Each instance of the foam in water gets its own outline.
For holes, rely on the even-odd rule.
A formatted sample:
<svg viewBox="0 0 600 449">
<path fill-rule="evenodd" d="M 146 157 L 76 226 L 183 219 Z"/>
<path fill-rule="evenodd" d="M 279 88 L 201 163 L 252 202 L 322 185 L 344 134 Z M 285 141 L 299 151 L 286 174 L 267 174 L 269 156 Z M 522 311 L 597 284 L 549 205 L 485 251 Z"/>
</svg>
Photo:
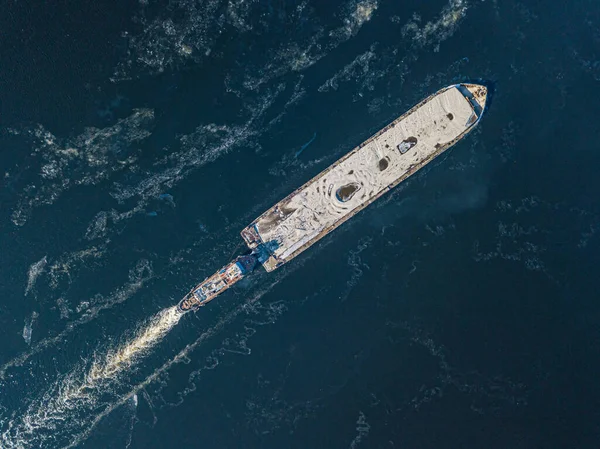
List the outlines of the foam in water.
<svg viewBox="0 0 600 449">
<path fill-rule="evenodd" d="M 23 337 L 28 346 L 31 342 L 33 327 L 38 316 L 38 313 L 34 311 L 29 319 L 30 320 L 26 320 L 23 331 Z"/>
<path fill-rule="evenodd" d="M 431 43 L 434 43 L 434 51 L 439 51 L 439 46 L 441 42 L 452 36 L 457 29 L 460 22 L 466 15 L 468 7 L 466 1 L 462 0 L 451 0 L 442 11 L 440 17 L 435 22 L 427 22 L 424 26 L 419 26 L 421 18 L 416 14 L 412 20 L 405 25 L 402 30 L 403 37 L 412 35 L 414 42 L 419 46 L 425 46 Z"/>
<path fill-rule="evenodd" d="M 136 357 L 143 353 L 153 346 L 167 334 L 178 322 L 182 315 L 174 306 L 160 313 L 156 317 L 152 319 L 147 327 L 137 334 L 135 338 L 128 343 L 111 351 L 104 357 L 94 362 L 86 378 L 86 382 L 79 389 L 93 388 L 100 382 L 108 381 L 116 376 L 124 369 L 130 367 Z"/>
<path fill-rule="evenodd" d="M 346 65 L 343 69 L 338 72 L 319 87 L 318 91 L 322 93 L 331 90 L 337 90 L 340 82 L 358 78 L 359 77 L 368 77 L 372 71 L 369 65 L 376 57 L 375 49 L 375 45 L 372 45 L 369 51 L 367 51 L 358 56 L 350 63 Z"/>
<path fill-rule="evenodd" d="M 288 19 L 290 28 L 300 29 L 297 24 L 302 23 L 311 23 L 309 35 L 294 34 L 292 39 L 283 41 L 278 48 L 269 51 L 269 57 L 259 69 L 245 74 L 244 88 L 248 90 L 255 90 L 272 80 L 283 76 L 290 72 L 301 72 L 312 66 L 343 43 L 356 36 L 364 25 L 371 20 L 378 7 L 378 2 L 373 0 L 366 0 L 360 1 L 352 0 L 342 6 L 337 16 L 341 22 L 340 26 L 328 30 L 320 24 L 321 19 L 315 15 L 313 9 L 308 7 L 299 7 Z"/>
<path fill-rule="evenodd" d="M 76 307 L 76 312 L 81 314 L 78 318 L 66 324 L 65 329 L 55 335 L 46 337 L 40 340 L 28 351 L 23 353 L 0 366 L 0 379 L 4 378 L 9 369 L 23 365 L 28 359 L 46 349 L 63 341 L 66 336 L 81 326 L 97 318 L 101 312 L 125 301 L 132 296 L 154 277 L 151 263 L 144 258 L 137 262 L 136 266 L 129 271 L 129 278 L 126 284 L 118 288 L 106 297 L 97 294 L 94 298 L 83 300 Z M 62 318 L 67 318 L 74 311 L 69 308 L 66 299 L 61 297 L 56 300 Z M 29 345 L 31 330 L 34 320 L 33 316 L 31 321 L 24 329 L 23 336 Z M 55 264 L 49 269 L 52 275 L 55 267 L 61 267 L 69 275 L 68 264 Z"/>
<path fill-rule="evenodd" d="M 34 287 L 36 281 L 39 276 L 44 270 L 47 263 L 47 256 L 45 256 L 40 260 L 31 265 L 28 271 L 28 278 L 27 285 L 25 291 L 25 296 L 27 296 Z"/>
<path fill-rule="evenodd" d="M 23 136 L 33 147 L 32 164 L 25 169 L 39 173 L 38 178 L 24 187 L 19 195 L 17 205 L 12 214 L 12 220 L 15 225 L 22 226 L 27 222 L 33 210 L 40 206 L 53 204 L 66 190 L 78 185 L 93 185 L 107 178 L 115 172 L 124 170 L 135 163 L 139 150 L 136 146 L 150 135 L 149 127 L 154 122 L 154 111 L 150 109 L 137 109 L 128 117 L 117 121 L 114 125 L 100 129 L 90 127 L 74 138 L 62 139 L 55 136 L 41 125 L 19 131 L 11 130 L 13 134 Z"/>
<path fill-rule="evenodd" d="M 111 194 L 114 199 L 121 203 L 133 198 L 137 199 L 136 205 L 130 211 L 120 214 L 110 213 L 108 217 L 114 222 L 129 218 L 144 209 L 150 200 L 154 200 L 188 177 L 191 173 L 242 146 L 247 147 L 256 145 L 255 138 L 277 123 L 277 119 L 285 112 L 288 102 L 282 113 L 265 125 L 265 117 L 271 107 L 283 92 L 285 85 L 270 90 L 254 99 L 245 99 L 244 108 L 248 114 L 246 122 L 240 125 L 229 125 L 205 124 L 197 126 L 192 133 L 179 137 L 179 142 L 169 148 L 165 148 L 164 157 L 154 163 L 154 169 L 152 173 L 142 179 L 131 184 L 122 184 L 115 182 Z M 95 219 L 101 222 L 90 225 L 92 230 L 90 235 L 105 235 L 104 217 L 100 216 Z M 290 101 L 297 97 L 294 90 L 294 96 Z"/>
<path fill-rule="evenodd" d="M 98 413 L 98 408 L 103 408 L 114 401 L 116 392 L 113 387 L 121 381 L 123 375 L 133 367 L 137 360 L 159 342 L 179 321 L 182 315 L 175 306 L 160 312 L 139 329 L 132 338 L 103 355 L 96 358 L 87 372 L 83 366 L 77 367 L 61 378 L 39 398 L 32 401 L 23 413 L 15 413 L 0 437 L 1 447 L 7 449 L 11 448 L 34 447 L 39 448 L 63 444 L 84 431 Z"/>
<path fill-rule="evenodd" d="M 344 20 L 344 26 L 331 35 L 340 34 L 345 40 L 357 34 L 360 29 L 366 22 L 370 21 L 374 13 L 378 7 L 378 2 L 373 0 L 363 0 L 365 1 L 360 1 L 355 4 L 349 4 L 347 7 L 349 13 Z"/>
<path fill-rule="evenodd" d="M 350 445 L 350 449 L 356 449 L 365 438 L 367 438 L 370 430 L 370 426 L 366 419 L 365 414 L 360 410 L 359 415 L 356 424 L 357 436 L 353 440 Z"/>
</svg>

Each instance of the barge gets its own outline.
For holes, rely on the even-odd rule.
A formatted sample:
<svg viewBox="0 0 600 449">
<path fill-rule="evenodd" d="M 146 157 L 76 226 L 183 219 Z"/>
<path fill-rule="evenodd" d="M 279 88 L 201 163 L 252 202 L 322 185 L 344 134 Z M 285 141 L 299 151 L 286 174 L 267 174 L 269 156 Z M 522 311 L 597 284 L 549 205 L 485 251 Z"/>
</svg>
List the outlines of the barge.
<svg viewBox="0 0 600 449">
<path fill-rule="evenodd" d="M 240 232 L 251 253 L 241 256 L 198 285 L 179 303 L 179 311 L 184 312 L 203 306 L 251 272 L 256 266 L 261 265 L 269 272 L 276 269 L 294 258 L 454 145 L 472 130 L 481 119 L 486 105 L 488 92 L 485 85 L 462 83 L 446 87 L 426 98 L 268 210 Z"/>
<path fill-rule="evenodd" d="M 263 265 L 267 271 L 272 271 L 295 257 L 437 157 L 461 139 L 475 127 L 483 113 L 487 97 L 487 88 L 481 85 L 469 84 L 459 84 L 444 88 L 421 102 L 265 212 L 240 233 L 250 249 L 265 247 L 270 255 Z"/>
</svg>

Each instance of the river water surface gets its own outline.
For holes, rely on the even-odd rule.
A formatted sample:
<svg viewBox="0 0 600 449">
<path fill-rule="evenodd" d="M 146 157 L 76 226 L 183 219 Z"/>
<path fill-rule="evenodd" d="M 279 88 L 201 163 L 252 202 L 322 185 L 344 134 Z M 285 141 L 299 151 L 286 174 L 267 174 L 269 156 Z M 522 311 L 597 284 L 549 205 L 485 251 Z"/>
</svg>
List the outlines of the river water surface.
<svg viewBox="0 0 600 449">
<path fill-rule="evenodd" d="M 600 3 L 591 1 L 439 0 L 428 2 L 380 0 L 290 1 L 248 0 L 77 2 L 62 1 L 46 5 L 4 4 L 0 20 L 0 448 L 468 448 L 597 448 L 600 437 L 600 313 L 599 292 L 600 170 Z M 484 82 L 491 90 L 489 108 L 475 131 L 444 155 L 290 263 L 270 274 L 260 270 L 195 314 L 179 315 L 172 308 L 189 289 L 243 250 L 239 231 L 264 211 L 432 92 L 460 81 Z"/>
</svg>

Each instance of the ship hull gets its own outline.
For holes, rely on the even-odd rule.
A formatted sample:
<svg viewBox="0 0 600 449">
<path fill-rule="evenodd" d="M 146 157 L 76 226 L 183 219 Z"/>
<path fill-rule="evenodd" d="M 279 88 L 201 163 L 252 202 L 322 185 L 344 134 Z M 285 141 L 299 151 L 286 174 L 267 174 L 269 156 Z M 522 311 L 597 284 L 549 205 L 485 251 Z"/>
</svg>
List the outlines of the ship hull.
<svg viewBox="0 0 600 449">
<path fill-rule="evenodd" d="M 233 261 L 199 284 L 182 299 L 179 303 L 177 309 L 180 313 L 184 313 L 195 310 L 211 301 L 238 282 L 254 270 L 255 266 L 259 262 L 259 258 L 253 254 L 247 255 L 239 256 Z"/>
<path fill-rule="evenodd" d="M 248 246 L 253 249 L 258 248 L 268 252 L 268 257 L 262 262 L 265 269 L 271 271 L 291 260 L 430 162 L 468 134 L 479 121 L 485 108 L 487 90 L 484 86 L 472 84 L 458 84 L 443 89 L 425 99 L 271 208 L 244 229 L 241 234 Z"/>
</svg>

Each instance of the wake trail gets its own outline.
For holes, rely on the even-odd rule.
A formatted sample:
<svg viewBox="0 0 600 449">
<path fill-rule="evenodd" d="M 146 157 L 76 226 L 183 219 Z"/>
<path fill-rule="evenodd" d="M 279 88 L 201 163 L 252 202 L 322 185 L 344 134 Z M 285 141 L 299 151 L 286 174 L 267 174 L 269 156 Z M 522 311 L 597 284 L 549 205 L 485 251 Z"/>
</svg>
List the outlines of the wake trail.
<svg viewBox="0 0 600 449">
<path fill-rule="evenodd" d="M 69 334 L 82 325 L 87 323 L 95 319 L 101 311 L 112 308 L 114 306 L 125 301 L 141 289 L 146 282 L 150 280 L 153 276 L 142 278 L 118 290 L 115 294 L 111 295 L 105 303 L 94 307 L 85 312 L 81 317 L 67 324 L 63 330 L 54 336 L 44 338 L 38 342 L 28 351 L 3 364 L 0 368 L 0 379 L 4 379 L 8 369 L 21 366 L 30 358 L 43 350 L 56 344 L 63 340 Z"/>
<path fill-rule="evenodd" d="M 221 331 L 225 326 L 229 324 L 239 315 L 246 310 L 275 286 L 282 279 L 277 279 L 252 297 L 252 298 L 236 308 L 222 318 L 213 326 L 203 333 L 193 342 L 187 345 L 174 357 L 166 362 L 143 381 L 133 387 L 130 391 L 108 406 L 96 416 L 89 424 L 84 431 L 77 435 L 73 441 L 62 449 L 69 449 L 75 447 L 87 439 L 101 420 L 120 407 L 147 387 L 155 382 L 173 366 L 179 363 L 183 363 L 189 360 L 189 354 L 193 351 L 205 341 Z"/>
<path fill-rule="evenodd" d="M 139 328 L 132 338 L 95 359 L 87 371 L 84 366 L 75 367 L 70 373 L 62 377 L 39 398 L 30 403 L 24 413 L 15 412 L 7 427 L 0 436 L 0 446 L 6 449 L 34 447 L 39 448 L 62 444 L 74 434 L 84 432 L 91 418 L 96 412 L 112 402 L 110 398 L 111 388 L 120 382 L 124 373 L 131 370 L 139 359 L 163 339 L 179 321 L 182 315 L 175 306 L 158 313 Z"/>
<path fill-rule="evenodd" d="M 187 362 L 191 353 L 205 341 L 221 331 L 241 314 L 250 310 L 255 303 L 286 277 L 310 261 L 315 254 L 311 254 L 281 273 L 272 281 L 223 317 L 213 326 L 147 377 L 124 394 L 117 391 L 116 387 L 126 387 L 126 374 L 134 369 L 137 362 L 164 338 L 183 316 L 175 306 L 161 311 L 143 325 L 124 343 L 94 359 L 88 369 L 86 361 L 55 381 L 40 398 L 32 400 L 24 411 L 15 411 L 6 425 L 1 422 L 0 447 L 4 449 L 16 449 L 54 447 L 73 448 L 88 438 L 101 420 L 120 407 L 162 376 L 174 365 Z M 331 242 L 325 241 L 321 249 Z"/>
</svg>

